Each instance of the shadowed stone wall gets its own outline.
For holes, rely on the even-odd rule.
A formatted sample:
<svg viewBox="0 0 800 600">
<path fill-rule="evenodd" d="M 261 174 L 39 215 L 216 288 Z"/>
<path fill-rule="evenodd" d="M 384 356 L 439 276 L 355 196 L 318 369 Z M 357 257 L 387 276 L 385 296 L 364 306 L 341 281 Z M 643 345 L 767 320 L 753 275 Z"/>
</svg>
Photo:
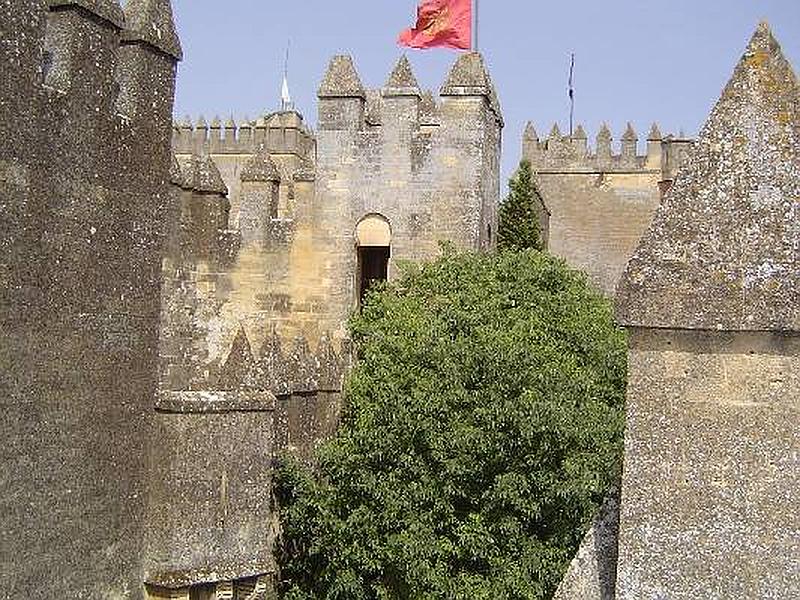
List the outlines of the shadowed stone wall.
<svg viewBox="0 0 800 600">
<path fill-rule="evenodd" d="M 620 524 L 617 593 L 618 599 L 794 598 L 800 588 L 800 511 L 800 436 L 797 425 L 800 420 L 800 281 L 798 274 L 800 239 L 800 85 L 766 24 L 761 24 L 703 130 L 695 150 L 662 203 L 629 264 L 620 285 L 617 301 L 618 320 L 630 330 L 630 368 Z"/>
<path fill-rule="evenodd" d="M 156 385 L 162 226 L 173 198 L 169 191 L 170 129 L 176 60 L 181 56 L 168 1 L 132 0 L 123 12 L 113 0 L 67 2 L 16 0 L 0 3 L 0 133 L 6 141 L 0 149 L 0 395 L 3 404 L 0 428 L 3 444 L 0 484 L 0 576 L 6 598 L 142 598 L 144 594 L 144 532 L 147 520 L 148 446 Z"/>
</svg>

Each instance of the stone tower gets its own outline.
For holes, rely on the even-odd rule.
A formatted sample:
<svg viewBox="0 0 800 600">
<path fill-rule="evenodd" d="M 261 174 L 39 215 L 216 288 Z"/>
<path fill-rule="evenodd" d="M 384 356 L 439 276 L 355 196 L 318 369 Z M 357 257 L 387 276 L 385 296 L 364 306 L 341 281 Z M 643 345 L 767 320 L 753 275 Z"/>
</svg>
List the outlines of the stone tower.
<svg viewBox="0 0 800 600">
<path fill-rule="evenodd" d="M 166 315 L 194 322 L 194 356 L 201 356 L 216 369 L 222 365 L 241 325 L 256 352 L 276 330 L 284 345 L 299 337 L 306 338 L 313 349 L 323 336 L 340 345 L 346 338 L 346 323 L 371 281 L 394 277 L 398 260 L 416 260 L 438 256 L 438 242 L 449 241 L 462 249 L 485 250 L 494 245 L 499 184 L 499 160 L 502 119 L 493 85 L 479 54 L 464 54 L 453 66 L 436 100 L 431 93 L 421 91 L 407 59 L 402 56 L 381 89 L 365 89 L 350 57 L 334 56 L 319 88 L 318 132 L 312 134 L 296 112 L 279 112 L 229 130 L 215 118 L 210 128 L 203 119 L 174 126 L 173 142 L 186 181 L 196 180 L 195 166 L 201 163 L 214 172 L 214 192 L 228 195 L 230 216 L 206 239 L 207 259 L 198 263 L 208 274 L 205 296 L 210 311 L 189 313 L 165 306 Z M 193 247 L 204 244 L 194 235 Z"/>
<path fill-rule="evenodd" d="M 663 191 L 668 189 L 678 168 L 691 148 L 692 140 L 673 136 L 663 137 L 657 125 L 653 124 L 647 137 L 645 154 L 638 154 L 639 136 L 629 122 L 621 137 L 618 151 L 614 146 L 610 129 L 604 125 L 598 134 L 593 148 L 589 146 L 587 133 L 580 124 L 571 135 L 563 135 L 556 124 L 545 139 L 541 139 L 530 122 L 523 133 L 522 158 L 530 161 L 546 204 L 551 213 L 549 220 L 549 248 L 553 253 L 566 259 L 570 265 L 587 273 L 591 281 L 607 295 L 612 296 L 623 270 L 660 201 Z"/>
<path fill-rule="evenodd" d="M 800 587 L 800 434 L 800 276 L 800 84 L 766 24 L 760 25 L 699 137 L 695 150 L 657 211 L 620 283 L 617 305 L 618 319 L 630 332 L 630 369 L 619 541 L 617 599 L 795 598 Z"/>
<path fill-rule="evenodd" d="M 0 577 L 6 597 L 67 598 L 143 598 L 146 573 L 144 542 L 148 509 L 148 455 L 156 387 L 162 227 L 174 199 L 169 187 L 170 131 L 176 62 L 182 57 L 168 0 L 129 0 L 123 13 L 116 0 L 14 0 L 0 4 L 0 133 L 6 141 L 0 148 L 0 355 L 3 407 L 0 430 L 3 441 L 0 507 Z"/>
<path fill-rule="evenodd" d="M 235 593 L 248 584 L 265 586 L 274 570 L 273 547 L 278 523 L 269 496 L 274 458 L 284 449 L 303 458 L 336 427 L 343 371 L 348 358 L 346 320 L 359 304 L 362 291 L 374 280 L 394 276 L 396 261 L 436 257 L 440 240 L 475 252 L 493 247 L 499 189 L 500 112 L 494 89 L 479 54 L 466 54 L 457 61 L 441 90 L 439 101 L 420 90 L 407 59 L 401 58 L 381 90 L 365 90 L 349 56 L 334 57 L 319 89 L 319 131 L 313 135 L 294 111 L 276 113 L 237 127 L 216 120 L 174 127 L 173 144 L 178 154 L 172 175 L 179 201 L 171 223 L 164 259 L 159 383 L 150 507 L 148 581 L 157 597 Z"/>
</svg>

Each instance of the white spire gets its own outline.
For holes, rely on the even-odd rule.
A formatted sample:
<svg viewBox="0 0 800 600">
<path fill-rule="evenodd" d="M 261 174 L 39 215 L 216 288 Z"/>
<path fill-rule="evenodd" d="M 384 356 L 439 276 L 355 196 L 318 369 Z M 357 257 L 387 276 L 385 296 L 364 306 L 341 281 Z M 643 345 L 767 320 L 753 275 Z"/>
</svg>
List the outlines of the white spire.
<svg viewBox="0 0 800 600">
<path fill-rule="evenodd" d="M 289 52 L 290 48 L 290 40 L 287 40 L 287 45 L 285 58 L 283 79 L 281 93 L 281 110 L 286 111 L 294 109 L 289 88 L 288 79 Z"/>
<path fill-rule="evenodd" d="M 285 111 L 293 109 L 293 105 L 289 88 L 287 76 L 285 72 L 284 75 L 282 84 L 281 97 L 281 109 Z"/>
</svg>

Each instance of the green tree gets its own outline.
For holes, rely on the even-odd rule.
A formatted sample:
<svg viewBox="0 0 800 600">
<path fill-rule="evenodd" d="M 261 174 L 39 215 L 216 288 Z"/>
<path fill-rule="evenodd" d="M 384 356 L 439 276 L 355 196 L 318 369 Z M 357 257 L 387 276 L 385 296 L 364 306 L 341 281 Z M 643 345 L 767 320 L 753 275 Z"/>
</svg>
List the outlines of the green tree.
<svg viewBox="0 0 800 600">
<path fill-rule="evenodd" d="M 482 255 L 448 253 L 433 263 L 407 267 L 403 278 L 368 297 L 363 312 L 350 323 L 359 359 L 348 380 L 339 434 L 320 449 L 314 471 L 292 462 L 283 465 L 278 480 L 278 498 L 283 508 L 282 595 L 288 599 L 534 599 L 550 597 L 611 482 L 618 476 L 621 448 L 626 361 L 624 333 L 613 325 L 610 305 L 560 260 L 536 251 Z"/>
<path fill-rule="evenodd" d="M 499 207 L 498 248 L 504 250 L 542 249 L 542 242 L 540 231 L 539 215 L 536 209 L 536 204 L 542 201 L 534 181 L 531 163 L 522 159 L 516 172 L 509 182 L 509 194 Z"/>
</svg>

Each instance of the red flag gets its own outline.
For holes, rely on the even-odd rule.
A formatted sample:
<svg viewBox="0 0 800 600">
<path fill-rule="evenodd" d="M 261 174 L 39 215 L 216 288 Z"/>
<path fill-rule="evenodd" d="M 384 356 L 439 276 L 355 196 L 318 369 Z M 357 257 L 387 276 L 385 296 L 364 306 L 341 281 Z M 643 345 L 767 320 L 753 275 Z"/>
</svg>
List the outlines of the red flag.
<svg viewBox="0 0 800 600">
<path fill-rule="evenodd" d="M 414 28 L 403 31 L 398 38 L 398 43 L 405 46 L 416 48 L 446 47 L 460 49 L 471 49 L 472 21 L 472 0 L 421 0 L 417 13 L 417 22 Z"/>
</svg>

